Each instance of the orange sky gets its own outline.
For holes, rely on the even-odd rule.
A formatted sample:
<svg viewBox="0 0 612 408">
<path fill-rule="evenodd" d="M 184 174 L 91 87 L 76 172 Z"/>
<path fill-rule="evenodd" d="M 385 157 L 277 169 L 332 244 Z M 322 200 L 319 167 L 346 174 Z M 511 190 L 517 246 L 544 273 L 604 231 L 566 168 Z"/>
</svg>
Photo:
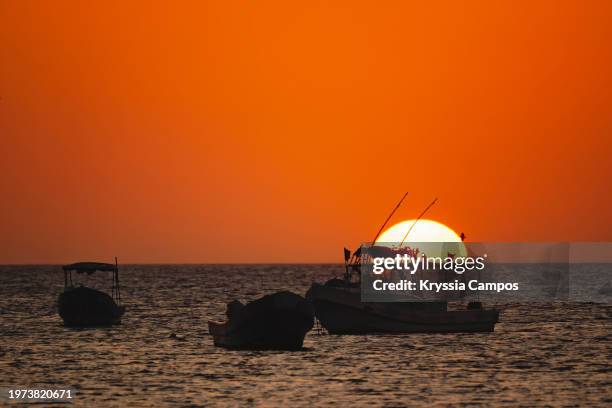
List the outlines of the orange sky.
<svg viewBox="0 0 612 408">
<path fill-rule="evenodd" d="M 105 2 L 1 1 L 0 10 L 0 263 L 69 262 L 84 259 L 110 261 L 116 254 L 122 262 L 300 262 L 341 261 L 342 247 L 369 240 L 406 189 L 411 193 L 393 221 L 416 216 L 435 196 L 440 200 L 427 216 L 465 233 L 471 241 L 611 241 L 612 63 L 612 1 L 591 1 L 421 2 L 192 2 Z"/>
</svg>

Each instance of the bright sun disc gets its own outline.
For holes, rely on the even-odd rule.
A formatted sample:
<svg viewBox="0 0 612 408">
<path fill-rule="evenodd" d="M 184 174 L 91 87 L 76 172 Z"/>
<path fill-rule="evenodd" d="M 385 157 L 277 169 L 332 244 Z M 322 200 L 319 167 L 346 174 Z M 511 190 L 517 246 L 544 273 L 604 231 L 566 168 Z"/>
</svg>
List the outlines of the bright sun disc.
<svg viewBox="0 0 612 408">
<path fill-rule="evenodd" d="M 432 220 L 422 219 L 415 223 L 415 220 L 407 220 L 394 225 L 382 233 L 376 242 L 380 245 L 393 247 L 402 241 L 413 224 L 414 226 L 406 238 L 402 247 L 407 247 L 418 248 L 421 254 L 426 254 L 431 257 L 445 257 L 452 253 L 457 256 L 467 256 L 467 250 L 458 234 L 448 227 L 438 222 Z"/>
<path fill-rule="evenodd" d="M 432 220 L 422 219 L 415 223 L 414 225 L 415 220 L 408 220 L 397 223 L 384 231 L 376 241 L 380 243 L 400 243 L 408 231 L 413 224 L 414 226 L 404 242 L 422 243 L 429 242 L 461 242 L 460 236 L 451 229 L 443 224 Z"/>
</svg>

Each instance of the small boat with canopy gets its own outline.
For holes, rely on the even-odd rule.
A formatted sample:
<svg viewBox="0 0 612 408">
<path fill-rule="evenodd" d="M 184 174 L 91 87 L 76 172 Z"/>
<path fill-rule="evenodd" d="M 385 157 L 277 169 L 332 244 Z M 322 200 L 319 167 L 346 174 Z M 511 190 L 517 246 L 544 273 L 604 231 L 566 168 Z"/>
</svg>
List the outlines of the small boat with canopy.
<svg viewBox="0 0 612 408">
<path fill-rule="evenodd" d="M 119 281 L 119 271 L 117 261 L 115 257 L 115 264 L 92 262 L 79 262 L 63 266 L 65 288 L 58 298 L 58 311 L 66 326 L 74 327 L 105 326 L 119 324 L 126 308 L 120 305 L 121 299 Z M 81 285 L 74 286 L 72 272 L 82 275 L 83 274 L 91 275 L 96 272 L 111 272 L 112 278 L 111 295 L 93 288 Z"/>
</svg>

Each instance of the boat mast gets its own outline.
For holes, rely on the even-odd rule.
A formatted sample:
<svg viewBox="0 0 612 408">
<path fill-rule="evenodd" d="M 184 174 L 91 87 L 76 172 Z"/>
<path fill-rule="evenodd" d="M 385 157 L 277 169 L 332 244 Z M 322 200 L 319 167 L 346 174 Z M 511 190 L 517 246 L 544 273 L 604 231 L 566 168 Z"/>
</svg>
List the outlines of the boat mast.
<svg viewBox="0 0 612 408">
<path fill-rule="evenodd" d="M 419 216 L 413 223 L 410 227 L 408 231 L 407 231 L 399 245 L 400 249 L 402 245 L 415 225 L 433 205 L 437 202 L 437 198 L 435 198 L 424 210 Z"/>
</svg>

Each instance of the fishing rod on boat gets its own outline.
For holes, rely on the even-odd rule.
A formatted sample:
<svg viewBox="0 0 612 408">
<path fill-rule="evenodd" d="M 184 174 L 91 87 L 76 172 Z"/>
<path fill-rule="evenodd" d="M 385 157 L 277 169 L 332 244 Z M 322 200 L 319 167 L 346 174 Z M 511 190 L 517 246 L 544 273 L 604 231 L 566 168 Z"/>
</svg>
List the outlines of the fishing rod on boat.
<svg viewBox="0 0 612 408">
<path fill-rule="evenodd" d="M 355 267 L 355 263 L 361 256 L 361 247 L 360 247 L 351 254 L 350 251 L 345 248 L 344 252 L 345 266 L 346 271 L 345 276 L 347 280 L 350 280 L 351 272 L 351 266 Z M 378 231 L 375 237 L 372 241 L 372 245 L 374 244 L 382 232 L 389 221 L 400 206 L 408 194 L 408 190 L 393 209 Z"/>
<path fill-rule="evenodd" d="M 345 274 L 345 278 L 350 281 L 350 267 L 361 255 L 361 247 L 360 247 L 351 254 L 350 250 L 344 248 Z M 400 206 L 408 194 L 408 190 L 400 200 L 391 212 L 383 224 L 378 231 L 372 243 L 374 244 L 391 218 Z"/>
<path fill-rule="evenodd" d="M 384 228 L 387 224 L 396 211 L 398 209 L 405 198 L 407 196 L 408 192 L 406 192 L 402 198 L 395 207 L 385 221 L 379 230 L 375 237 L 371 242 L 374 244 L 382 232 Z"/>
<path fill-rule="evenodd" d="M 424 210 L 419 216 L 413 223 L 410 227 L 408 231 L 407 231 L 399 245 L 400 249 L 402 245 L 405 241 L 411 231 L 416 224 L 425 214 L 437 201 L 436 197 Z"/>
</svg>

